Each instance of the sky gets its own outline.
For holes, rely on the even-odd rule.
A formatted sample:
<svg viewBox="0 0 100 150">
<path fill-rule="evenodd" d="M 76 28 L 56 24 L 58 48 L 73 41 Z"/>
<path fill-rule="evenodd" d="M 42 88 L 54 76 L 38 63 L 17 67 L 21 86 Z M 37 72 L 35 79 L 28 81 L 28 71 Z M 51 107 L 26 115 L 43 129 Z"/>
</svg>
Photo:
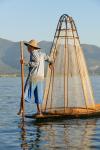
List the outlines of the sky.
<svg viewBox="0 0 100 150">
<path fill-rule="evenodd" d="M 75 22 L 80 38 L 80 42 L 82 43 L 95 45 L 100 46 L 100 0 L 0 0 L 0 38 L 7 39 L 15 42 L 17 41 L 24 40 L 28 41 L 32 39 L 35 39 L 39 41 L 45 40 L 46 41 L 53 41 L 54 35 L 58 21 L 61 15 L 63 14 L 67 14 L 73 18 Z"/>
</svg>

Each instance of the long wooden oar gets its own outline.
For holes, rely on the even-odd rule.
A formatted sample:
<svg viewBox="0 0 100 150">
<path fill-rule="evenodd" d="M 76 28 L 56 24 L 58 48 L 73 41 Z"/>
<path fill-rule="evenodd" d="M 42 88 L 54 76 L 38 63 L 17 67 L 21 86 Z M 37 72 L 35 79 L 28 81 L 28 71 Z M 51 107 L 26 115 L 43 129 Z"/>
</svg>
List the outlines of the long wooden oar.
<svg viewBox="0 0 100 150">
<path fill-rule="evenodd" d="M 21 98 L 20 111 L 22 112 L 22 116 L 24 116 L 25 111 L 25 107 L 24 96 L 24 52 L 23 45 L 23 41 L 21 41 L 20 44 L 20 52 L 21 56 L 20 54 L 21 58 L 20 60 L 21 64 L 21 78 L 22 92 Z"/>
</svg>

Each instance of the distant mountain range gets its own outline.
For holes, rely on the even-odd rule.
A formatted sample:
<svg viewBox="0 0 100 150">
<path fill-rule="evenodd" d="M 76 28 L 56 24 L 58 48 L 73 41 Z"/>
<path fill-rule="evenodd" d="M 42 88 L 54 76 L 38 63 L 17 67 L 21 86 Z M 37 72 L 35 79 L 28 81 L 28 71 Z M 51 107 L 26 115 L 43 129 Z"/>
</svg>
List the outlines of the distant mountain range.
<svg viewBox="0 0 100 150">
<path fill-rule="evenodd" d="M 14 42 L 4 39 L 0 38 L 0 74 L 20 74 L 20 62 L 19 64 L 20 58 L 20 47 L 19 42 Z M 80 45 L 82 46 L 86 60 L 88 67 L 89 72 L 91 73 L 100 74 L 100 47 L 95 46 L 95 45 L 84 44 Z M 52 42 L 45 41 L 41 41 L 39 44 L 42 49 L 42 51 L 46 52 L 48 55 L 50 52 L 50 50 Z M 26 50 L 25 51 L 25 58 L 28 59 L 28 54 Z"/>
</svg>

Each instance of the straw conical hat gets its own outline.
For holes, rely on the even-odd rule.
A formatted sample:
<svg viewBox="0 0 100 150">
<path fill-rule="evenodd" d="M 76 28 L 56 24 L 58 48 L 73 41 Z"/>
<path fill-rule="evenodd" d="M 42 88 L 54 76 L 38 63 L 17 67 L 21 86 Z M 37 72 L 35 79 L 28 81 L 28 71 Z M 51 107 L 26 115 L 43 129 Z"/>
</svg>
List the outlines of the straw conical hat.
<svg viewBox="0 0 100 150">
<path fill-rule="evenodd" d="M 24 43 L 27 47 L 28 45 L 33 47 L 35 49 L 40 49 L 39 45 L 38 47 L 38 42 L 36 40 L 32 40 L 28 42 L 24 42 Z"/>
</svg>

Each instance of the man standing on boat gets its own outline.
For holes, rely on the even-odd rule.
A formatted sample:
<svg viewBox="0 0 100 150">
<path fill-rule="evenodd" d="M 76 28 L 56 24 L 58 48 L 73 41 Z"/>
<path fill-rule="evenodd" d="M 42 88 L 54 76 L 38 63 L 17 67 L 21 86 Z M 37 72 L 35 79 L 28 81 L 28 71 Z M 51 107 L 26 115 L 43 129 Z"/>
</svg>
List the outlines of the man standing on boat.
<svg viewBox="0 0 100 150">
<path fill-rule="evenodd" d="M 19 62 L 23 63 L 29 67 L 29 73 L 27 78 L 26 81 L 24 89 L 25 95 L 25 101 L 29 102 L 31 101 L 33 96 L 34 96 L 34 100 L 36 104 L 37 108 L 37 114 L 41 115 L 42 114 L 41 110 L 41 106 L 43 99 L 43 91 L 44 87 L 43 89 L 44 73 L 44 61 L 48 61 L 50 64 L 48 65 L 52 65 L 53 61 L 49 56 L 44 53 L 43 53 L 39 50 L 41 49 L 38 45 L 37 41 L 36 40 L 32 40 L 28 42 L 24 42 L 24 43 L 27 47 L 27 49 L 30 54 L 30 61 L 28 63 L 21 61 Z M 22 112 L 21 106 L 20 109 L 19 114 L 23 113 Z"/>
</svg>

